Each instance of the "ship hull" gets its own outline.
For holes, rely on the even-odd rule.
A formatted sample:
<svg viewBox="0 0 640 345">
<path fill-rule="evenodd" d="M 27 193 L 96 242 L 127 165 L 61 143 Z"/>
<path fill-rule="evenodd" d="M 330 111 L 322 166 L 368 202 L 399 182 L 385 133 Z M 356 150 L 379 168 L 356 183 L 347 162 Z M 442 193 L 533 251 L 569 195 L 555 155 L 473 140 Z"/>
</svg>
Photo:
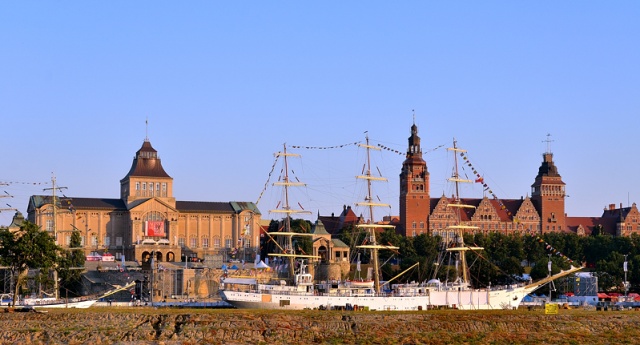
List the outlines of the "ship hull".
<svg viewBox="0 0 640 345">
<path fill-rule="evenodd" d="M 506 309 L 516 309 L 527 293 L 527 289 L 520 286 L 511 289 L 489 290 L 440 291 L 434 290 L 424 294 L 407 296 L 382 295 L 372 296 L 347 296 L 315 295 L 309 294 L 299 295 L 233 291 L 221 291 L 222 299 L 237 308 L 248 309 L 327 309 L 351 306 L 351 307 L 372 310 L 418 310 L 438 308 L 447 308 L 467 310 Z"/>
<path fill-rule="evenodd" d="M 20 306 L 22 307 L 39 309 L 62 308 L 72 308 L 85 309 L 90 307 L 95 304 L 98 300 L 92 299 L 91 300 L 73 301 L 67 302 L 59 300 L 55 302 L 43 300 L 43 301 L 34 300 L 28 301 Z"/>
</svg>

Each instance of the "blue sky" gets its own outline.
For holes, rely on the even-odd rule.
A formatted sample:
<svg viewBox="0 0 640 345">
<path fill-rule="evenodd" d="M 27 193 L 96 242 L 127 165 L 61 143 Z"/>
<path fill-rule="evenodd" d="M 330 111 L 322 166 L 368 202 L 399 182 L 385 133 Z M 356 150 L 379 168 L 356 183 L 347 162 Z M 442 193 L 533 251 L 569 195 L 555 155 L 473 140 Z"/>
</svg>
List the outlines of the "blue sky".
<svg viewBox="0 0 640 345">
<path fill-rule="evenodd" d="M 0 201 L 26 213 L 29 195 L 41 194 L 54 173 L 66 196 L 118 198 L 119 187 L 146 135 L 159 153 L 166 171 L 174 178 L 174 193 L 178 200 L 211 201 L 256 201 L 262 192 L 276 153 L 284 144 L 324 148 L 363 140 L 367 130 L 372 142 L 404 153 L 414 113 L 432 180 L 431 196 L 449 193 L 444 181 L 450 173 L 450 156 L 439 145 L 449 146 L 455 137 L 498 198 L 517 198 L 528 195 L 546 147 L 547 134 L 551 134 L 551 149 L 567 189 L 568 216 L 599 216 L 607 204 L 626 205 L 640 200 L 640 188 L 634 177 L 639 168 L 633 154 L 637 148 L 640 76 L 640 4 L 636 1 L 482 1 L 435 2 L 427 1 L 324 1 L 320 2 L 248 1 L 108 1 L 24 1 L 0 3 L 0 144 L 2 148 L 0 182 L 12 182 L 0 190 L 14 196 Z M 352 144 L 340 149 L 302 149 L 296 176 L 309 184 L 294 196 L 306 209 L 327 215 L 363 198 L 354 180 L 365 158 Z M 383 213 L 398 214 L 398 176 L 404 157 L 386 149 L 374 156 L 374 161 L 390 182 L 375 188 L 376 194 L 394 206 Z M 281 195 L 269 188 L 258 205 L 266 218 Z M 483 197 L 483 188 L 477 184 L 464 193 L 469 197 Z M 9 224 L 13 211 L 0 212 L 0 224 Z"/>
</svg>

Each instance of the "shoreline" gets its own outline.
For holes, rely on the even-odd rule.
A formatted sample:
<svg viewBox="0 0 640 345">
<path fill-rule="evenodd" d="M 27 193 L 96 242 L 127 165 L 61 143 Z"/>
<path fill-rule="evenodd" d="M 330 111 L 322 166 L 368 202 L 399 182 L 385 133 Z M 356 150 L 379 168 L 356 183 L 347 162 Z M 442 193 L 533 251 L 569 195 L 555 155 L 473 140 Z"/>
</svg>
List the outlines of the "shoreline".
<svg viewBox="0 0 640 345">
<path fill-rule="evenodd" d="M 162 344 L 166 345 L 207 344 L 442 344 L 538 344 L 542 343 L 565 344 L 585 344 L 633 343 L 640 335 L 640 311 L 561 310 L 556 315 L 546 315 L 543 310 L 513 310 L 479 311 L 441 310 L 406 312 L 324 311 L 281 311 L 217 309 L 161 308 L 139 307 L 132 308 L 112 307 L 92 308 L 86 309 L 54 309 L 37 312 L 21 312 L 3 313 L 0 319 L 0 344 Z"/>
</svg>

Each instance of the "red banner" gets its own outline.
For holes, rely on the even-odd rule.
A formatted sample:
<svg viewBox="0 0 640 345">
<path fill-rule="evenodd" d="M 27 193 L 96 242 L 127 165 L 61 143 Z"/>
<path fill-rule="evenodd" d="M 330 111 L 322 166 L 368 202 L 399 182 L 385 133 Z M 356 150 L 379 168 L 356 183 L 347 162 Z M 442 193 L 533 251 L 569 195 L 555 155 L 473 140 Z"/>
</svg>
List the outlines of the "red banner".
<svg viewBox="0 0 640 345">
<path fill-rule="evenodd" d="M 165 226 L 165 222 L 163 221 L 145 221 L 145 236 L 152 237 L 166 237 Z"/>
</svg>

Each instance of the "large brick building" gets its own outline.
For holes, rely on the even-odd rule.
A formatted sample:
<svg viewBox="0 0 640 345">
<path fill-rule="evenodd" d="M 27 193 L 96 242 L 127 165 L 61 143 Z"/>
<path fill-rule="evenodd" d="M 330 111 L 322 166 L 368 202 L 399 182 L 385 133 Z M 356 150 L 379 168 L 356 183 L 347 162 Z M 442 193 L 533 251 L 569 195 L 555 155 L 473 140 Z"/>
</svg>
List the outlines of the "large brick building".
<svg viewBox="0 0 640 345">
<path fill-rule="evenodd" d="M 122 256 L 131 261 L 147 262 L 154 252 L 158 261 L 178 261 L 202 259 L 210 255 L 226 258 L 232 254 L 241 253 L 251 260 L 259 241 L 259 228 L 261 213 L 253 202 L 227 202 L 179 201 L 173 197 L 173 178 L 165 172 L 157 153 L 146 138 L 134 157 L 130 170 L 120 182 L 120 199 L 56 196 L 55 181 L 51 195 L 34 195 L 29 198 L 28 219 L 53 235 L 60 246 L 68 246 L 73 231 L 79 231 L 86 252 L 110 253 L 120 260 Z"/>
<path fill-rule="evenodd" d="M 601 217 L 570 217 L 565 214 L 565 184 L 554 163 L 552 153 L 548 150 L 543 155 L 543 159 L 531 188 L 531 196 L 523 197 L 519 199 L 475 198 L 462 198 L 461 203 L 468 205 L 460 215 L 460 222 L 477 227 L 475 231 L 488 232 L 499 231 L 505 233 L 528 233 L 539 234 L 551 232 L 573 232 L 583 236 L 598 231 L 617 236 L 627 236 L 640 231 L 640 214 L 634 202 L 631 206 L 617 208 L 612 204 L 607 207 Z M 396 230 L 404 236 L 415 236 L 421 234 L 440 235 L 446 237 L 455 235 L 444 229 L 457 222 L 457 216 L 452 208 L 446 206 L 454 201 L 452 196 L 431 197 L 430 191 L 428 166 L 422 155 L 417 127 L 414 123 L 411 127 L 411 135 L 408 139 L 408 148 L 400 175 L 399 223 Z"/>
</svg>

